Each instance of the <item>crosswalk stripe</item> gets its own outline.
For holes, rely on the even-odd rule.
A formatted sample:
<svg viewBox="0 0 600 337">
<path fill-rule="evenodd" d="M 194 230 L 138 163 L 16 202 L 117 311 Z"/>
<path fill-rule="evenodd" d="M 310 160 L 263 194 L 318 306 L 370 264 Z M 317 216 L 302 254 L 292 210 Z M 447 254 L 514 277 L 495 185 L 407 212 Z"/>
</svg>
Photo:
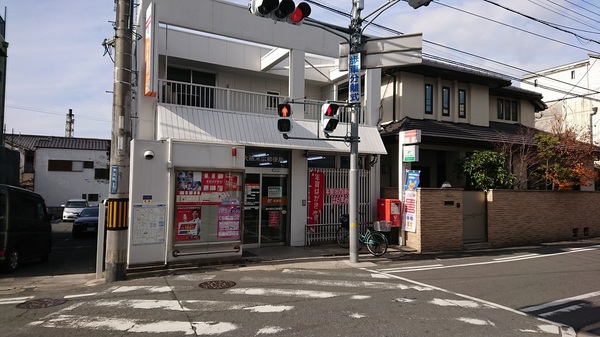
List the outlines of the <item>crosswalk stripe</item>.
<svg viewBox="0 0 600 337">
<path fill-rule="evenodd" d="M 381 282 L 373 281 L 349 280 L 332 280 L 310 279 L 298 279 L 276 278 L 243 277 L 242 281 L 266 283 L 271 284 L 284 284 L 307 285 L 322 286 L 356 288 L 361 287 L 379 289 L 394 289 L 407 290 L 411 289 L 419 291 L 424 291 L 433 290 L 430 288 L 417 285 L 407 285 L 400 283 Z"/>
<path fill-rule="evenodd" d="M 104 307 L 113 307 L 121 309 L 125 308 L 153 310 L 188 311 L 215 311 L 238 310 L 247 310 L 253 312 L 279 312 L 292 310 L 293 306 L 270 305 L 261 303 L 243 303 L 223 301 L 195 300 L 137 300 L 102 300 L 91 302 L 92 305 Z"/>
<path fill-rule="evenodd" d="M 268 296 L 288 296 L 292 297 L 313 298 L 327 298 L 343 296 L 350 295 L 349 293 L 337 292 L 315 291 L 288 289 L 262 288 L 231 288 L 224 293 L 226 294 L 245 295 Z"/>
<path fill-rule="evenodd" d="M 74 329 L 109 330 L 126 332 L 131 333 L 180 333 L 197 336 L 206 335 L 216 335 L 235 330 L 239 327 L 231 322 L 199 322 L 177 321 L 150 321 L 141 319 L 107 318 L 85 316 L 67 315 L 62 314 L 52 317 L 46 321 L 38 321 L 28 324 L 31 326 L 40 326 L 50 328 L 69 328 Z"/>
</svg>

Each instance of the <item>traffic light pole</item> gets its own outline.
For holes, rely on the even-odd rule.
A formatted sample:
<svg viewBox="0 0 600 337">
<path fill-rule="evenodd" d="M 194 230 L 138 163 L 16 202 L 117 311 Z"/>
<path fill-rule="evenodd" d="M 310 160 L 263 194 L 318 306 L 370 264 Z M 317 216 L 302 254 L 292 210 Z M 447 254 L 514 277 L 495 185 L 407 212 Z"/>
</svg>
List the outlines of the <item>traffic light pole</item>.
<svg viewBox="0 0 600 337">
<path fill-rule="evenodd" d="M 354 263 L 359 262 L 358 247 L 359 249 L 358 232 L 358 144 L 359 140 L 358 129 L 358 116 L 360 113 L 360 102 L 351 103 L 351 139 L 350 148 L 351 152 L 350 157 L 349 188 L 349 262 Z M 361 38 L 361 24 L 360 13 L 363 8 L 363 0 L 352 0 L 352 15 L 350 28 L 351 32 L 350 39 L 350 54 L 355 54 L 360 52 Z M 349 86 L 351 82 L 350 71 L 349 73 Z"/>
</svg>

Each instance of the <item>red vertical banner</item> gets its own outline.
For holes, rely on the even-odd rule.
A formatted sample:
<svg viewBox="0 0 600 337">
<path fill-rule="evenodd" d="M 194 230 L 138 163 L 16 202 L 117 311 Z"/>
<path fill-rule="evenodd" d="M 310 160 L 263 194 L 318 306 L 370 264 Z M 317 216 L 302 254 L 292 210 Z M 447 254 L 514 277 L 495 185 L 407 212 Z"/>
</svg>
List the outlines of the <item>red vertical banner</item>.
<svg viewBox="0 0 600 337">
<path fill-rule="evenodd" d="M 307 225 L 314 225 L 318 223 L 320 218 L 324 202 L 325 178 L 324 172 L 315 171 L 311 171 L 309 175 L 309 191 L 308 210 L 308 214 Z"/>
</svg>

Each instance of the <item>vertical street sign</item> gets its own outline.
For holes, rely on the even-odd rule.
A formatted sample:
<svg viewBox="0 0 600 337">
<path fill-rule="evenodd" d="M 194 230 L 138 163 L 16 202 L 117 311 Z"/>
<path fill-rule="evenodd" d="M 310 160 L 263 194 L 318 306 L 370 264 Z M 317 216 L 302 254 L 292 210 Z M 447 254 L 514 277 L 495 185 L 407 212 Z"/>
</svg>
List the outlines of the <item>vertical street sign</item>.
<svg viewBox="0 0 600 337">
<path fill-rule="evenodd" d="M 349 103 L 360 103 L 360 92 L 361 88 L 360 86 L 361 82 L 360 73 L 361 62 L 360 53 L 359 53 L 349 55 L 349 76 L 348 74 L 349 82 Z"/>
</svg>

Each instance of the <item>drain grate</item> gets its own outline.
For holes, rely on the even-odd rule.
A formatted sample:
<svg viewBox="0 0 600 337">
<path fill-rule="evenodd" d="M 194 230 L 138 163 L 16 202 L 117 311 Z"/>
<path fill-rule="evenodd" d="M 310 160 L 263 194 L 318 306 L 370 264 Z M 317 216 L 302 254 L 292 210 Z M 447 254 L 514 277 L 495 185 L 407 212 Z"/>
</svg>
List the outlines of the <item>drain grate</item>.
<svg viewBox="0 0 600 337">
<path fill-rule="evenodd" d="M 68 300 L 64 299 L 40 298 L 42 299 L 37 299 L 29 301 L 24 302 L 17 305 L 16 306 L 17 308 L 24 309 L 38 309 L 56 306 L 61 305 L 67 302 L 67 301 Z"/>
<path fill-rule="evenodd" d="M 199 284 L 199 287 L 205 289 L 223 289 L 230 288 L 236 285 L 236 283 L 232 281 L 222 280 L 210 280 L 212 281 L 207 281 Z"/>
</svg>

